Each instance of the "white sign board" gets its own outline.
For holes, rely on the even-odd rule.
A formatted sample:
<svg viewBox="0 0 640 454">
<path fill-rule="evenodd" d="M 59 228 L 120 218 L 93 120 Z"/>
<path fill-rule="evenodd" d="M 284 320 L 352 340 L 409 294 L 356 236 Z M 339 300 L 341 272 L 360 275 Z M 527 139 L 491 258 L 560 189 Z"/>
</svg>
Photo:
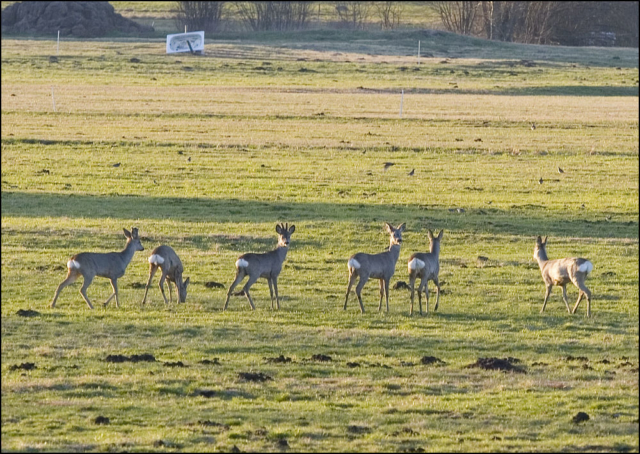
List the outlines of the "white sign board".
<svg viewBox="0 0 640 454">
<path fill-rule="evenodd" d="M 183 33 L 167 35 L 166 46 L 166 52 L 168 53 L 204 51 L 204 31 L 198 31 L 196 32 Z"/>
</svg>

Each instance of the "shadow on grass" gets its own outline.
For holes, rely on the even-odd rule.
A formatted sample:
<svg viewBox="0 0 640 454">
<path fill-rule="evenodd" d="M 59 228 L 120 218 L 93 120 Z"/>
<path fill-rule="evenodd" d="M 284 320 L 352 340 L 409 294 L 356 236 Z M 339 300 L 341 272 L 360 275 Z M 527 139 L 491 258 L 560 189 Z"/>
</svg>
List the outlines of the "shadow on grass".
<svg viewBox="0 0 640 454">
<path fill-rule="evenodd" d="M 117 215 L 126 225 L 139 219 L 178 219 L 184 222 L 214 222 L 218 223 L 327 221 L 332 222 L 357 222 L 361 224 L 388 222 L 407 222 L 410 230 L 419 231 L 436 226 L 452 231 L 458 230 L 531 236 L 542 235 L 582 237 L 637 239 L 638 221 L 625 222 L 612 220 L 567 219 L 558 214 L 545 212 L 540 208 L 533 207 L 525 210 L 513 210 L 491 209 L 478 210 L 470 209 L 464 214 L 454 213 L 444 208 L 428 208 L 417 205 L 365 204 L 321 202 L 272 202 L 231 199 L 132 196 L 114 195 L 107 196 L 46 193 L 32 193 L 17 191 L 2 191 L 2 217 L 54 217 L 106 219 Z M 230 238 L 221 238 L 221 242 L 238 243 Z M 295 241 L 306 244 L 301 234 Z M 11 230 L 3 229 L 3 234 L 9 234 Z M 202 243 L 203 238 L 198 237 L 196 242 Z"/>
</svg>

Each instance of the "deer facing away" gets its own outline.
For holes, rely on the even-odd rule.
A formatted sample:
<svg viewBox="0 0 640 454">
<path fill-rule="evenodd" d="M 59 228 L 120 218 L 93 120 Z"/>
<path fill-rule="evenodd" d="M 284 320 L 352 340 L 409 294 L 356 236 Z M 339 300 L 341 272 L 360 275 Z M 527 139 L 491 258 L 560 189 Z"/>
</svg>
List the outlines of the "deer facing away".
<svg viewBox="0 0 640 454">
<path fill-rule="evenodd" d="M 584 295 L 587 299 L 587 317 L 591 317 L 591 293 L 585 284 L 585 280 L 589 272 L 593 271 L 593 264 L 589 261 L 583 258 L 567 258 L 552 260 L 548 259 L 546 251 L 547 237 L 543 241 L 539 235 L 536 240 L 536 244 L 534 249 L 533 258 L 538 262 L 544 282 L 546 287 L 546 291 L 541 313 L 544 312 L 553 285 L 558 285 L 562 286 L 564 302 L 569 313 L 573 314 L 577 309 Z M 571 281 L 579 290 L 579 295 L 573 310 L 570 309 L 567 299 L 566 286 Z"/>
<path fill-rule="evenodd" d="M 234 288 L 242 281 L 245 276 L 250 276 L 239 295 L 244 294 L 247 298 L 252 310 L 256 309 L 249 292 L 250 287 L 260 278 L 266 278 L 268 282 L 270 293 L 272 310 L 274 307 L 274 291 L 277 310 L 280 309 L 277 281 L 282 268 L 283 263 L 286 257 L 291 236 L 295 230 L 295 225 L 281 224 L 276 225 L 276 231 L 278 234 L 278 244 L 275 250 L 264 253 L 249 253 L 241 255 L 235 263 L 236 269 L 236 276 L 227 293 L 223 311 L 227 308 L 230 297 Z"/>
<path fill-rule="evenodd" d="M 386 312 L 389 312 L 389 282 L 395 271 L 395 266 L 399 256 L 402 240 L 402 233 L 405 229 L 405 223 L 395 228 L 389 223 L 385 223 L 386 229 L 390 236 L 390 246 L 388 251 L 377 254 L 357 253 L 350 257 L 348 261 L 349 279 L 345 299 L 344 310 L 346 310 L 349 294 L 354 283 L 357 277 L 360 277 L 356 289 L 356 294 L 363 314 L 365 311 L 361 296 L 361 292 L 367 281 L 371 278 L 379 279 L 380 283 L 380 300 L 378 309 L 380 312 L 382 305 L 382 299 L 386 294 Z"/>
<path fill-rule="evenodd" d="M 419 276 L 421 279 L 418 289 L 418 298 L 420 313 L 422 315 L 421 294 L 423 290 L 426 297 L 426 311 L 428 314 L 429 308 L 429 302 L 428 281 L 432 280 L 436 287 L 436 302 L 434 311 L 437 311 L 439 302 L 440 289 L 438 277 L 439 271 L 439 262 L 440 244 L 443 234 L 443 229 L 435 238 L 432 231 L 428 229 L 429 247 L 429 253 L 414 253 L 410 258 L 408 262 L 409 280 L 409 284 L 411 291 L 411 298 L 410 315 L 413 315 L 414 295 L 415 281 Z"/>
<path fill-rule="evenodd" d="M 159 267 L 161 270 L 161 277 L 159 282 L 159 286 L 166 305 L 167 301 L 164 290 L 164 283 L 166 278 L 168 285 L 170 300 L 172 303 L 172 296 L 171 281 L 175 284 L 179 303 L 185 303 L 187 294 L 187 288 L 190 279 L 182 280 L 183 266 L 181 260 L 173 249 L 170 246 L 162 245 L 155 248 L 152 252 L 148 260 L 150 265 L 149 277 L 146 285 L 145 292 L 142 304 L 145 304 L 148 290 L 151 284 L 152 279 Z"/>
<path fill-rule="evenodd" d="M 94 309 L 87 295 L 86 291 L 95 276 L 104 277 L 110 280 L 113 290 L 113 294 L 105 301 L 104 306 L 108 304 L 115 295 L 116 301 L 116 307 L 119 307 L 117 279 L 123 276 L 127 267 L 131 261 L 135 252 L 144 250 L 138 235 L 138 229 L 134 227 L 130 233 L 127 229 L 123 229 L 125 237 L 127 238 L 125 249 L 120 252 L 100 253 L 85 252 L 73 256 L 67 263 L 68 272 L 67 277 L 58 287 L 56 291 L 50 307 L 55 307 L 57 299 L 62 289 L 75 281 L 78 277 L 83 276 L 84 280 L 83 284 L 80 290 L 81 295 L 90 308 Z"/>
</svg>

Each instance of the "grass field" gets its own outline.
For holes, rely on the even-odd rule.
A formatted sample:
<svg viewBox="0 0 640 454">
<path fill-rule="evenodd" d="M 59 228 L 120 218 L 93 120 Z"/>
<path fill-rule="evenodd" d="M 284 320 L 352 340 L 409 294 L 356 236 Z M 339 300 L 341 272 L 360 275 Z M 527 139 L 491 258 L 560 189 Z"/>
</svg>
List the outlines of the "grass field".
<svg viewBox="0 0 640 454">
<path fill-rule="evenodd" d="M 511 45 L 423 32 L 310 32 L 295 34 L 261 34 L 234 40 L 207 42 L 207 56 L 165 55 L 163 40 L 63 41 L 56 61 L 54 40 L 2 39 L 2 451 L 232 451 L 296 451 L 621 452 L 638 451 L 638 51 L 630 49 L 571 48 Z M 389 244 L 382 223 L 408 224 L 393 283 L 408 280 L 406 264 L 411 253 L 428 249 L 427 229 L 443 230 L 440 275 L 443 291 L 438 312 L 409 317 L 409 292 L 392 289 L 389 313 L 377 313 L 378 283 L 370 282 L 362 292 L 367 312 L 361 315 L 354 294 L 343 312 L 348 257 L 355 252 L 381 252 Z M 119 284 L 121 307 L 100 305 L 112 291 L 107 280 L 96 278 L 88 292 L 97 309 L 90 312 L 74 284 L 63 291 L 54 310 L 48 307 L 70 256 L 81 251 L 105 252 L 123 249 L 123 228 L 139 227 L 145 251 L 137 253 Z M 232 283 L 237 255 L 275 248 L 277 222 L 295 223 L 296 229 L 279 282 L 282 310 L 270 310 L 268 287 L 262 279 L 251 290 L 258 310 L 251 312 L 245 297 L 232 297 L 228 311 L 221 312 L 226 289 L 206 287 L 206 282 Z M 532 254 L 536 235 L 549 235 L 549 258 L 583 256 L 596 267 L 586 282 L 593 293 L 592 318 L 587 320 L 585 302 L 574 316 L 567 314 L 558 287 L 541 315 L 544 286 Z M 165 306 L 155 279 L 147 306 L 141 307 L 150 250 L 166 242 L 180 254 L 191 283 L 186 304 Z M 526 374 L 466 368 L 481 357 L 518 358 Z M 153 354 L 155 362 L 106 362 L 107 355 Z M 417 66 L 414 49 L 418 38 L 430 55 Z M 273 378 L 259 383 L 240 377 L 248 371 Z M 571 419 L 582 410 L 591 418 L 577 425 Z M 435 356 L 445 363 L 422 365 L 424 356 Z M 35 318 L 16 315 L 19 309 L 40 312 Z M 576 287 L 567 287 L 571 304 L 577 296 Z M 110 424 L 95 424 L 102 415 Z"/>
</svg>

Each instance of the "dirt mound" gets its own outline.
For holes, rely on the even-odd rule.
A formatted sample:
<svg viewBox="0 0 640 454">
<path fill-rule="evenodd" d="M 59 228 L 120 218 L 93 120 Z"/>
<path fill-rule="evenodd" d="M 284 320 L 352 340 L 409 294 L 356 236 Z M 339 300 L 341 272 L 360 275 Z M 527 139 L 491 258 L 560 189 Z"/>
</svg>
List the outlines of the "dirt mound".
<svg viewBox="0 0 640 454">
<path fill-rule="evenodd" d="M 487 370 L 497 370 L 514 372 L 519 373 L 527 373 L 522 367 L 515 366 L 511 363 L 521 362 L 518 359 L 509 357 L 504 359 L 496 358 L 479 358 L 476 363 L 471 364 L 465 367 L 468 368 L 481 368 Z"/>
<path fill-rule="evenodd" d="M 132 362 L 155 362 L 156 360 L 152 354 L 144 353 L 140 355 L 135 354 L 129 357 L 125 355 L 108 355 L 104 362 L 120 363 L 129 361 Z"/>
<path fill-rule="evenodd" d="M 61 1 L 36 1 L 32 2 L 18 2 L 9 6 L 2 11 L 2 33 L 9 33 L 33 35 L 47 35 L 56 36 L 59 30 L 61 36 L 72 36 L 86 38 L 99 37 L 111 34 L 138 34 L 150 33 L 154 31 L 152 27 L 139 24 L 116 13 L 113 7 L 109 2 L 105 1 L 90 2 L 74 1 L 65 2 Z"/>
</svg>

